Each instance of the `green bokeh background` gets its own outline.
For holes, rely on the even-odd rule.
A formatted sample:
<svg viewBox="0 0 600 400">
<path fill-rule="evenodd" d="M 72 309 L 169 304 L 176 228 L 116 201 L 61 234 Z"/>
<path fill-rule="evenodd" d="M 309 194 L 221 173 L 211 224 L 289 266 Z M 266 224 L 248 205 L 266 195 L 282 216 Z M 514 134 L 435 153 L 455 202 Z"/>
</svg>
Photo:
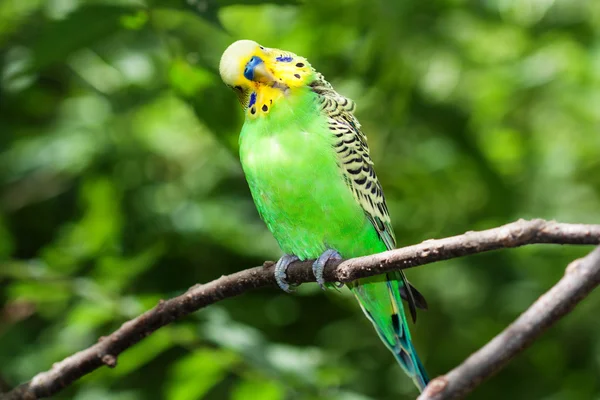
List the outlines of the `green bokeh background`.
<svg viewBox="0 0 600 400">
<path fill-rule="evenodd" d="M 219 80 L 217 68 L 221 53 L 234 39 L 247 38 L 304 55 L 342 93 L 355 100 L 387 198 L 399 246 L 494 226 L 520 218 L 538 217 L 566 222 L 600 223 L 600 2 L 596 0 L 429 0 L 371 1 L 361 0 L 293 1 L 165 0 L 1 0 L 0 7 L 0 378 L 4 388 L 23 382 L 68 355 L 90 345 L 128 319 L 193 285 L 279 257 L 278 247 L 256 213 L 237 158 L 237 134 L 244 118 L 234 95 Z M 305 284 L 292 296 L 273 289 L 258 290 L 227 300 L 159 330 L 121 356 L 116 369 L 101 368 L 60 393 L 55 399 L 95 400 L 296 399 L 414 399 L 417 392 L 379 340 L 347 290 L 322 292 L 315 284 Z M 559 278 L 570 261 L 588 252 L 591 247 L 530 246 L 448 261 L 407 271 L 411 280 L 427 296 L 431 310 L 420 313 L 418 324 L 411 327 L 417 349 L 432 377 L 446 372 L 493 337 Z M 600 297 L 597 292 L 471 396 L 475 399 L 600 399 Z"/>
</svg>

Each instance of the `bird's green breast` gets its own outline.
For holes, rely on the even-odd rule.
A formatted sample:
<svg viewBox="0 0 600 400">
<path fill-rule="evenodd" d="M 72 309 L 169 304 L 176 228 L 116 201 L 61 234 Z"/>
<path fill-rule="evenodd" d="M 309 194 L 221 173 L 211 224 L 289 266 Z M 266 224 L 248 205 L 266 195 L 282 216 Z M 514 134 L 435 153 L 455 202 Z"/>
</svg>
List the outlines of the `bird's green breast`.
<svg viewBox="0 0 600 400">
<path fill-rule="evenodd" d="M 284 252 L 297 255 L 302 259 L 315 258 L 328 248 L 336 249 L 343 257 L 353 257 L 385 250 L 385 247 L 344 181 L 333 146 L 333 136 L 327 126 L 326 117 L 318 110 L 315 95 L 307 89 L 301 89 L 274 102 L 268 114 L 246 119 L 240 135 L 240 154 L 242 165 L 258 210 Z"/>
</svg>

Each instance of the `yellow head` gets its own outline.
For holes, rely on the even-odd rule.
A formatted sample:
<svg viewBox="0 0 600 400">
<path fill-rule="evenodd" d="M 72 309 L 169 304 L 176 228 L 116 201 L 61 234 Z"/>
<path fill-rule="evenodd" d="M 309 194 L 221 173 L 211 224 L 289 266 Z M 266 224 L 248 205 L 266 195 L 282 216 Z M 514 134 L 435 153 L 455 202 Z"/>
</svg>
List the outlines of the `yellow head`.
<svg viewBox="0 0 600 400">
<path fill-rule="evenodd" d="M 220 62 L 220 75 L 225 84 L 232 88 L 236 93 L 243 107 L 247 109 L 247 115 L 252 118 L 268 114 L 272 106 L 281 98 L 293 94 L 294 90 L 309 85 L 314 79 L 314 72 L 307 60 L 292 53 L 276 49 L 264 47 L 255 42 L 248 40 L 240 40 L 230 45 L 224 52 Z"/>
</svg>

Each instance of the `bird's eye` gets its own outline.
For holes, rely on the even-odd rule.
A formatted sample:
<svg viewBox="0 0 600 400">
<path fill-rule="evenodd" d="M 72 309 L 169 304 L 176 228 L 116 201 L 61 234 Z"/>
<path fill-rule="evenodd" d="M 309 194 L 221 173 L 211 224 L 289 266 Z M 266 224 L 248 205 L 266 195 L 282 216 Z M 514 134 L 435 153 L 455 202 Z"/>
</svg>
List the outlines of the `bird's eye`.
<svg viewBox="0 0 600 400">
<path fill-rule="evenodd" d="M 241 92 L 243 90 L 241 86 L 237 85 L 232 88 L 234 89 Z"/>
</svg>

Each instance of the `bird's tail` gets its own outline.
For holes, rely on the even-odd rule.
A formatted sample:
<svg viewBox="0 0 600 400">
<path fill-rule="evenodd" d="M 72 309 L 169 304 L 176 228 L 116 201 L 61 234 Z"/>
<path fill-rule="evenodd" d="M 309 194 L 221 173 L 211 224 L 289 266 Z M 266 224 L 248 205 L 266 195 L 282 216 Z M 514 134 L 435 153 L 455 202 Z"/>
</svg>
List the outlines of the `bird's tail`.
<svg viewBox="0 0 600 400">
<path fill-rule="evenodd" d="M 420 360 L 412 343 L 410 334 L 400 295 L 408 289 L 404 287 L 406 281 L 398 278 L 397 273 L 390 273 L 385 275 L 360 279 L 352 283 L 350 287 L 366 315 L 373 324 L 382 341 L 394 355 L 398 362 L 406 373 L 411 377 L 421 392 L 430 380 Z"/>
</svg>

